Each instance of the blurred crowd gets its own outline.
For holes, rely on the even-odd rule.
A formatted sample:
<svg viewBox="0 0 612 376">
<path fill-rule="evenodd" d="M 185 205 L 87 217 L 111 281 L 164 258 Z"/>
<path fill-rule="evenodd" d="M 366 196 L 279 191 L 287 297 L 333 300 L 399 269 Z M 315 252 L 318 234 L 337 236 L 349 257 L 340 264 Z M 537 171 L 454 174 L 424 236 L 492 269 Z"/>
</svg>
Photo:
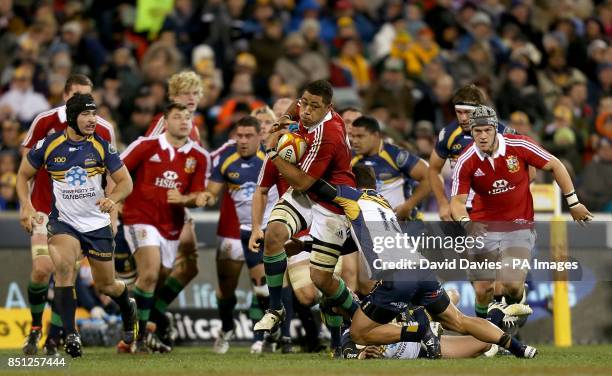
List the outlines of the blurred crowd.
<svg viewBox="0 0 612 376">
<path fill-rule="evenodd" d="M 141 136 L 167 100 L 167 78 L 183 69 L 194 69 L 205 81 L 205 93 L 198 107 L 197 123 L 205 146 L 211 150 L 223 143 L 234 121 L 258 107 L 281 98 L 296 98 L 305 84 L 316 79 L 329 79 L 334 87 L 336 109 L 354 107 L 377 118 L 387 134 L 397 143 L 428 159 L 439 131 L 456 117 L 450 98 L 457 88 L 473 82 L 485 91 L 503 122 L 532 137 L 565 162 L 585 195 L 581 197 L 592 210 L 609 210 L 612 173 L 612 0 L 491 0 L 471 1 L 449 0 L 216 0 L 132 1 L 110 0 L 0 0 L 0 209 L 16 208 L 14 188 L 20 142 L 36 114 L 62 104 L 62 86 L 70 73 L 84 73 L 93 79 L 100 115 L 115 125 L 119 148 Z M 155 8 L 171 2 L 170 9 Z"/>
</svg>

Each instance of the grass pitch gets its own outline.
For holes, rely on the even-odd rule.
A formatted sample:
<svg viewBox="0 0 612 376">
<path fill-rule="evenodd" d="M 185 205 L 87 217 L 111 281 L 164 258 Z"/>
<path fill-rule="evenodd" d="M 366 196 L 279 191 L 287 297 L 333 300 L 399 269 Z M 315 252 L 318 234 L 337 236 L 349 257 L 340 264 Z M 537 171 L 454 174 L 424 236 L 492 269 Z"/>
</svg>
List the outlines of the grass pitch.
<svg viewBox="0 0 612 376">
<path fill-rule="evenodd" d="M 349 375 L 353 376 L 362 375 L 485 375 L 489 376 L 542 375 L 562 376 L 567 375 L 612 375 L 612 345 L 593 345 L 589 346 L 576 346 L 566 349 L 561 349 L 550 346 L 538 346 L 540 353 L 535 360 L 523 360 L 508 356 L 498 356 L 494 358 L 485 358 L 453 360 L 332 360 L 325 354 L 295 354 L 285 355 L 277 354 L 251 355 L 246 347 L 232 347 L 227 355 L 215 355 L 209 347 L 176 348 L 171 354 L 133 355 L 117 355 L 112 348 L 85 348 L 84 357 L 73 361 L 67 358 L 66 367 L 55 369 L 49 367 L 39 368 L 7 368 L 7 358 L 11 356 L 21 357 L 21 352 L 4 350 L 0 351 L 0 375 L 54 375 L 58 374 L 95 376 L 138 375 L 156 376 L 217 374 L 246 376 L 251 375 L 279 376 L 292 375 Z"/>
</svg>

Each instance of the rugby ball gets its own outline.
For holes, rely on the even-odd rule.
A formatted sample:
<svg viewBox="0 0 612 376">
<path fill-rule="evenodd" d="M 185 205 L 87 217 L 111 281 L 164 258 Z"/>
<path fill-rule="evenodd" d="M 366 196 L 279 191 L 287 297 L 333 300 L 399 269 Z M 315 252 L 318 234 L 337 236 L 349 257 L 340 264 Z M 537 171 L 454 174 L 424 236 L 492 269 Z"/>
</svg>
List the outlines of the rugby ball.
<svg viewBox="0 0 612 376">
<path fill-rule="evenodd" d="M 307 143 L 303 137 L 296 133 L 287 133 L 282 135 L 278 142 L 277 147 L 277 152 L 280 157 L 286 161 L 290 163 L 295 164 L 300 161 L 306 151 L 307 147 Z"/>
</svg>

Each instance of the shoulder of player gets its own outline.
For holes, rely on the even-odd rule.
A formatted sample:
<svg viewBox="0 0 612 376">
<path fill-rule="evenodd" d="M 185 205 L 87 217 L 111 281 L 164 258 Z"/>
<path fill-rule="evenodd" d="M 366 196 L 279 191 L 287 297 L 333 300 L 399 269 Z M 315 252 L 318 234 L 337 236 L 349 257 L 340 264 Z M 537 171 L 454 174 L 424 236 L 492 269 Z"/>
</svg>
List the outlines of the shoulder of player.
<svg viewBox="0 0 612 376">
<path fill-rule="evenodd" d="M 31 128 L 38 125 L 47 124 L 52 121 L 59 121 L 57 117 L 58 110 L 62 107 L 56 107 L 46 111 L 42 112 L 37 115 L 34 119 L 31 124 Z"/>
<path fill-rule="evenodd" d="M 147 148 L 155 149 L 160 148 L 159 139 L 160 135 L 156 135 L 154 136 L 143 136 L 139 137 L 134 141 L 123 151 L 122 156 L 123 157 L 127 155 L 135 150 L 139 150 Z"/>
<path fill-rule="evenodd" d="M 455 166 L 455 170 L 458 171 L 463 168 L 468 168 L 472 165 L 474 161 L 479 158 L 476 151 L 474 147 L 470 146 L 468 146 L 459 157 Z"/>
<path fill-rule="evenodd" d="M 191 152 L 199 156 L 204 159 L 208 160 L 210 157 L 210 153 L 196 142 L 192 141 L 189 142 L 192 142 L 192 147 Z"/>
<path fill-rule="evenodd" d="M 113 125 L 110 122 L 98 115 L 96 117 L 96 125 L 108 129 L 109 131 L 113 131 L 114 129 Z"/>
<path fill-rule="evenodd" d="M 39 149 L 47 150 L 50 144 L 54 141 L 60 137 L 64 137 L 64 132 L 55 132 L 55 133 L 48 135 L 45 137 L 39 140 L 33 145 L 32 150 L 41 150 Z M 56 147 L 60 145 L 58 144 L 57 143 Z M 60 144 L 62 143 L 61 141 Z"/>
</svg>

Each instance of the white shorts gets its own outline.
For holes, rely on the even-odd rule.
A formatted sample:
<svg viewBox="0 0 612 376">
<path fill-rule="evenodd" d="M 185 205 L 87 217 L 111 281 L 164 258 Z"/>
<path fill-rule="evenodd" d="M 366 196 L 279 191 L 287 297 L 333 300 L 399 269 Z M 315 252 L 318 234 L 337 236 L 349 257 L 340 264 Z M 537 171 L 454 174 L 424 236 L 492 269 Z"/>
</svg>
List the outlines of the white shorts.
<svg viewBox="0 0 612 376">
<path fill-rule="evenodd" d="M 244 262 L 245 260 L 241 239 L 222 237 L 218 237 L 217 260 L 230 260 Z"/>
<path fill-rule="evenodd" d="M 178 252 L 179 240 L 171 240 L 164 238 L 154 226 L 146 224 L 135 224 L 133 225 L 124 225 L 125 238 L 132 254 L 134 254 L 139 247 L 150 246 L 159 247 L 161 256 L 161 262 L 163 267 L 170 269 L 172 268 Z"/>
<path fill-rule="evenodd" d="M 507 249 L 512 248 L 523 248 L 532 251 L 535 245 L 536 238 L 536 234 L 535 230 L 527 229 L 522 229 L 509 232 L 488 232 L 483 242 L 485 246 L 481 248 L 477 247 L 471 249 L 471 254 L 497 253 L 501 253 Z"/>
</svg>

